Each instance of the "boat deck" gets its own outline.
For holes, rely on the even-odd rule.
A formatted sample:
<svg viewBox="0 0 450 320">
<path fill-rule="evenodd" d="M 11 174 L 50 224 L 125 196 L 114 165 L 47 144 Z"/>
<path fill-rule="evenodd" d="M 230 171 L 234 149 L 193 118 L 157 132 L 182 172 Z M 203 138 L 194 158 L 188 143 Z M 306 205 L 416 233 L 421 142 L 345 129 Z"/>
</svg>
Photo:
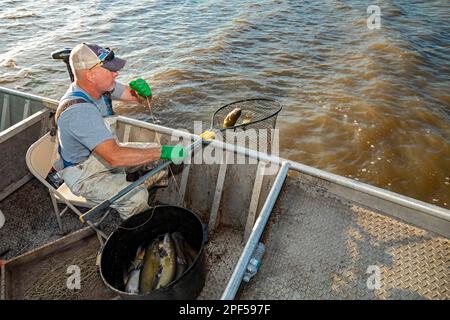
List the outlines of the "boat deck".
<svg viewBox="0 0 450 320">
<path fill-rule="evenodd" d="M 3 213 L 5 217 L 5 224 L 0 230 L 0 253 L 7 252 L 1 259 L 9 259 L 25 253 L 49 242 L 59 238 L 64 235 L 60 233 L 48 191 L 37 179 L 33 179 L 19 189 L 0 202 L 0 209 Z M 83 227 L 73 212 L 67 212 L 62 218 L 65 233 L 69 233 Z"/>
<path fill-rule="evenodd" d="M 259 272 L 249 286 L 243 286 L 240 299 L 450 299 L 450 240 L 398 220 L 362 207 L 357 203 L 343 200 L 317 185 L 298 181 L 285 185 L 263 236 L 266 244 L 266 252 Z M 379 271 L 380 288 L 375 290 L 372 280 L 375 274 L 371 266 L 376 266 Z"/>
<path fill-rule="evenodd" d="M 291 177 L 289 183 L 285 184 L 261 240 L 266 244 L 266 250 L 259 273 L 248 284 L 242 283 L 237 299 L 450 299 L 450 240 L 383 214 L 365 208 L 355 202 L 345 200 L 319 185 Z M 4 258 L 10 259 L 60 237 L 47 192 L 37 181 L 33 180 L 0 203 L 0 208 L 6 216 L 6 223 L 0 233 L 0 252 L 10 249 Z M 223 292 L 244 247 L 242 240 L 243 231 L 220 225 L 209 239 L 206 249 L 206 284 L 198 299 L 220 299 Z M 63 224 L 68 233 L 83 227 L 72 213 L 63 217 Z M 374 288 L 376 273 L 370 267 L 379 270 L 379 288 Z M 104 222 L 111 228 L 117 221 L 112 217 Z M 77 299 L 90 298 L 77 295 Z"/>
</svg>

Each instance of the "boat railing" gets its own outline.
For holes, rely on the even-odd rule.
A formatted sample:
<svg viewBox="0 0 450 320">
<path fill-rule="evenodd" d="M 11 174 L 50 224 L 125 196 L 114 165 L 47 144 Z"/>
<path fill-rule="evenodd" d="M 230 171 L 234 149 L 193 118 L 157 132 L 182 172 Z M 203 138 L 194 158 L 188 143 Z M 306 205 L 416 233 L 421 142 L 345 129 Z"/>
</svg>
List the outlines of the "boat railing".
<svg viewBox="0 0 450 320">
<path fill-rule="evenodd" d="M 58 101 L 22 92 L 0 86 L 0 153 L 3 157 L 0 157 L 0 201 L 16 190 L 32 178 L 25 163 L 25 155 L 28 147 L 49 130 L 48 125 L 50 110 L 56 108 Z"/>
</svg>

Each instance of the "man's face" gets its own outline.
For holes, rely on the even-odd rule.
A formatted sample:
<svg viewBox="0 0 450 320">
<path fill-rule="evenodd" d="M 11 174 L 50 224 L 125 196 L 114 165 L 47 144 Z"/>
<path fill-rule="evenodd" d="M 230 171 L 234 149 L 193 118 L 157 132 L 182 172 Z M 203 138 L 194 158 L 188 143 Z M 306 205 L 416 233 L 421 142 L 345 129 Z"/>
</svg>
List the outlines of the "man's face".
<svg viewBox="0 0 450 320">
<path fill-rule="evenodd" d="M 95 84 L 98 90 L 103 93 L 107 91 L 111 91 L 114 87 L 115 83 L 115 80 L 118 75 L 118 72 L 109 71 L 109 70 L 100 66 L 96 66 L 98 67 L 95 67 L 91 70 L 92 74 L 92 80 Z"/>
</svg>

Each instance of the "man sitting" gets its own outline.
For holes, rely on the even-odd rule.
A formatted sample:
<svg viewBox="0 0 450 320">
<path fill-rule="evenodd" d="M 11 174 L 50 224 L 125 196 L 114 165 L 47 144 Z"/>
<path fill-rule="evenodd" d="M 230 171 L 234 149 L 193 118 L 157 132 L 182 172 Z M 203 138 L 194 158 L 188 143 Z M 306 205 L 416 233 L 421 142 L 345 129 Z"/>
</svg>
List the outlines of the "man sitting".
<svg viewBox="0 0 450 320">
<path fill-rule="evenodd" d="M 99 203 L 113 196 L 131 183 L 126 178 L 125 168 L 143 165 L 162 159 L 178 159 L 184 157 L 184 149 L 180 147 L 161 146 L 154 143 L 143 143 L 119 144 L 115 138 L 115 118 L 113 114 L 111 99 L 114 99 L 137 104 L 144 100 L 138 94 L 149 97 L 150 88 L 147 83 L 142 79 L 132 82 L 134 91 L 128 86 L 116 81 L 118 71 L 124 67 L 126 61 L 115 56 L 112 50 L 91 44 L 82 43 L 76 46 L 71 52 L 69 61 L 75 80 L 61 99 L 55 117 L 57 125 L 59 161 L 55 162 L 55 167 L 73 194 L 83 197 L 95 203 Z M 148 203 L 148 192 L 147 188 L 167 175 L 167 171 L 161 171 L 143 184 L 116 201 L 112 205 L 124 219 L 149 208 Z"/>
</svg>

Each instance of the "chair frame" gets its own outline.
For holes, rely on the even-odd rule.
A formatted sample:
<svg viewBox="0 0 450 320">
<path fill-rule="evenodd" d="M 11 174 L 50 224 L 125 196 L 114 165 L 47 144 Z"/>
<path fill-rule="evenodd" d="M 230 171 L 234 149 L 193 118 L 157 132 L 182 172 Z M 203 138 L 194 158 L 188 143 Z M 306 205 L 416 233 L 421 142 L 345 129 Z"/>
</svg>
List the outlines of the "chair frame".
<svg viewBox="0 0 450 320">
<path fill-rule="evenodd" d="M 30 172 L 48 189 L 60 231 L 63 232 L 61 217 L 66 213 L 69 208 L 79 216 L 83 215 L 75 206 L 75 205 L 68 200 L 53 186 L 48 182 L 41 172 L 50 172 L 52 167 L 51 160 L 54 150 L 56 142 L 56 136 L 51 136 L 49 131 L 40 138 L 29 147 L 26 154 L 26 163 Z M 41 168 L 37 168 L 33 160 L 33 156 L 36 149 L 44 143 L 50 143 L 47 148 L 50 154 L 44 154 L 48 156 L 44 164 L 40 164 Z M 96 227 L 103 221 L 110 211 L 109 208 L 106 213 L 95 224 L 89 221 L 86 223 L 96 231 L 100 241 L 103 245 L 103 240 L 108 237 Z M 96 204 L 90 202 L 82 203 L 76 203 L 76 204 L 83 207 L 91 208 L 95 206 Z M 65 208 L 60 211 L 57 202 L 65 204 Z"/>
</svg>

